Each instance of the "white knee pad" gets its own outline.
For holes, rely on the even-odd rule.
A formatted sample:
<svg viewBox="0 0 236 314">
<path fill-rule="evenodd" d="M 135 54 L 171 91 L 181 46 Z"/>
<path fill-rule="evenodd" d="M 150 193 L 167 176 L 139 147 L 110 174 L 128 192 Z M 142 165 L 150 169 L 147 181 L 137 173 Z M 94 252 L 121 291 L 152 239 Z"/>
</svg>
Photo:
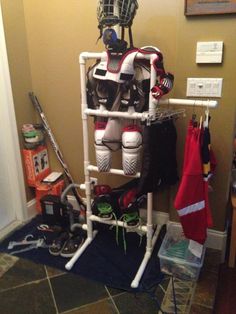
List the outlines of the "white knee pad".
<svg viewBox="0 0 236 314">
<path fill-rule="evenodd" d="M 139 165 L 140 157 L 140 152 L 142 145 L 142 139 L 141 130 L 136 125 L 132 125 L 124 128 L 122 136 L 122 160 L 123 170 L 126 175 L 133 175 L 137 173 Z"/>
<path fill-rule="evenodd" d="M 106 126 L 106 122 L 96 122 L 95 125 L 95 131 L 94 135 L 95 143 L 94 145 L 95 149 L 96 161 L 98 169 L 101 172 L 106 172 L 110 170 L 111 166 L 111 162 L 112 158 L 110 149 L 104 145 L 102 141 L 105 131 Z"/>
</svg>

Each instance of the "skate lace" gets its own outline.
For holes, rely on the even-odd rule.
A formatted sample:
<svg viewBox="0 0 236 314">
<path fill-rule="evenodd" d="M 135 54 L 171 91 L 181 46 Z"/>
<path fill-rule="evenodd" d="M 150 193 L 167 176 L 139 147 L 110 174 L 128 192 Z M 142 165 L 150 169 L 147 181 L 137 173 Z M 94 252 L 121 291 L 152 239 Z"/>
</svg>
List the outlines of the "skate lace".
<svg viewBox="0 0 236 314">
<path fill-rule="evenodd" d="M 104 215 L 108 214 L 112 214 L 112 219 L 113 217 L 116 222 L 116 242 L 118 246 L 119 244 L 119 238 L 118 240 L 119 234 L 118 235 L 119 230 L 118 221 L 116 214 L 113 211 L 112 207 L 109 203 L 105 203 L 105 202 L 103 203 L 99 203 L 97 206 L 98 210 L 100 213 L 100 214 Z M 114 227 L 112 226 L 109 228 L 111 229 Z"/>
<path fill-rule="evenodd" d="M 124 227 L 126 222 L 127 223 L 132 222 L 132 221 L 137 220 L 139 221 L 139 226 L 136 228 L 140 228 L 141 226 L 141 219 L 138 213 L 139 212 L 134 212 L 130 213 L 127 213 L 123 214 L 120 218 L 120 220 L 123 220 L 123 226 L 122 230 L 123 240 L 123 245 L 125 253 L 126 255 L 127 249 L 127 244 L 125 234 L 126 233 L 125 230 L 126 228 Z M 142 234 L 141 232 L 139 233 L 140 239 L 139 246 L 141 245 L 142 241 Z M 141 231 L 141 229 L 139 230 Z"/>
</svg>

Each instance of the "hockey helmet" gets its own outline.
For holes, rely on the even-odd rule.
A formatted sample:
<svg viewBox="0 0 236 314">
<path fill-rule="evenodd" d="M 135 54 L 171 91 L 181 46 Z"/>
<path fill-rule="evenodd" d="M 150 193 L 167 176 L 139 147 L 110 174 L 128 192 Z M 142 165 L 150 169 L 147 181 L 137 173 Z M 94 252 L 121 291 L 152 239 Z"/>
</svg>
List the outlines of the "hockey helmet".
<svg viewBox="0 0 236 314">
<path fill-rule="evenodd" d="M 97 10 L 97 17 L 99 24 L 99 28 L 102 28 L 108 26 L 108 27 L 116 25 L 127 27 L 131 26 L 138 7 L 138 3 L 137 0 L 99 0 Z"/>
</svg>

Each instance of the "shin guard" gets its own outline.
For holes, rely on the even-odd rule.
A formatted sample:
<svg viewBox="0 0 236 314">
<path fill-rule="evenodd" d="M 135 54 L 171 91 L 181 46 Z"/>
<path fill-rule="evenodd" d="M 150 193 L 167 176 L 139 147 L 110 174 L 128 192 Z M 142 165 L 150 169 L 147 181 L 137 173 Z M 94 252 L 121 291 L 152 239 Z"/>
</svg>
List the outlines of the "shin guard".
<svg viewBox="0 0 236 314">
<path fill-rule="evenodd" d="M 106 172 L 110 170 L 111 164 L 111 153 L 110 149 L 103 144 L 102 141 L 104 134 L 106 126 L 106 122 L 96 122 L 95 125 L 95 134 L 94 132 L 95 143 L 94 145 L 95 147 L 96 161 L 98 169 L 101 172 Z"/>
<path fill-rule="evenodd" d="M 123 170 L 126 175 L 135 175 L 138 170 L 139 163 L 140 157 L 140 152 L 142 145 L 142 137 L 140 128 L 139 128 L 135 125 L 131 125 L 124 128 L 122 136 L 122 160 Z"/>
</svg>

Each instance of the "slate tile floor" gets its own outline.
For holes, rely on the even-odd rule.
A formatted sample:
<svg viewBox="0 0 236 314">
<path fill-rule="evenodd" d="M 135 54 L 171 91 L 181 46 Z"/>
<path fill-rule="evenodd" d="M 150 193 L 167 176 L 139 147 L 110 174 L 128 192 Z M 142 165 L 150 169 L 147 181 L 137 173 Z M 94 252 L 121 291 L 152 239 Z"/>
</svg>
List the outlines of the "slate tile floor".
<svg viewBox="0 0 236 314">
<path fill-rule="evenodd" d="M 4 274 L 0 274 L 0 314 L 54 314 L 58 313 L 69 314 L 152 314 L 158 314 L 157 301 L 145 293 L 135 294 L 107 287 L 100 283 L 89 280 L 77 275 L 60 271 L 40 264 L 36 264 L 28 260 L 18 259 L 14 258 L 14 262 L 11 266 Z M 202 269 L 196 289 L 194 298 L 190 313 L 193 314 L 207 314 L 213 312 L 215 294 L 217 285 L 218 275 L 218 271 L 220 260 L 219 251 L 207 250 L 204 265 Z M 167 276 L 160 287 L 157 288 L 155 295 L 160 304 L 164 295 L 163 289 L 166 289 L 168 282 Z M 0 262 L 4 257 L 6 260 L 6 254 L 0 254 Z"/>
</svg>

